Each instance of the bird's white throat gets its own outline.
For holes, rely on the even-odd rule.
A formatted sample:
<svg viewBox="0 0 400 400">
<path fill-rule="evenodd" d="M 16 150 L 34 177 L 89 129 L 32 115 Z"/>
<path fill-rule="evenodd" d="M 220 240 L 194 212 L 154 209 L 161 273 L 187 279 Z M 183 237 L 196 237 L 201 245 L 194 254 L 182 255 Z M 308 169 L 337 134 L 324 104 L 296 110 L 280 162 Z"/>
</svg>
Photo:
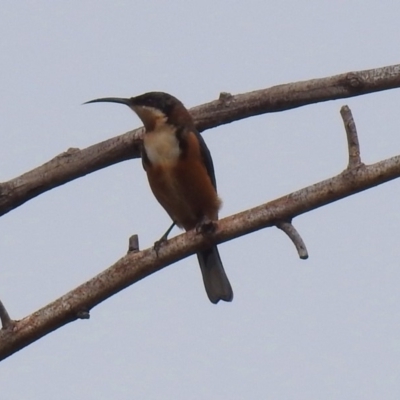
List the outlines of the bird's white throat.
<svg viewBox="0 0 400 400">
<path fill-rule="evenodd" d="M 175 133 L 175 129 L 163 123 L 163 126 L 149 133 L 145 134 L 143 139 L 144 143 L 144 147 L 148 158 L 153 165 L 160 165 L 175 164 L 179 157 L 181 151 L 178 140 Z"/>
</svg>

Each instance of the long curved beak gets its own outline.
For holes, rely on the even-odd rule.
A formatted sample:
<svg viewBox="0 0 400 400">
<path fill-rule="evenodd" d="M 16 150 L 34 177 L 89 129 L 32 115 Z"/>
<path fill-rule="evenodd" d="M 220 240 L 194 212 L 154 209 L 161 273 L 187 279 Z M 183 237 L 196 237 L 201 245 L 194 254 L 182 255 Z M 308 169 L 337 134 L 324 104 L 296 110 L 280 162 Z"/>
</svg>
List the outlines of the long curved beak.
<svg viewBox="0 0 400 400">
<path fill-rule="evenodd" d="M 82 104 L 96 103 L 99 102 L 107 102 L 123 104 L 129 106 L 131 106 L 131 99 L 127 98 L 119 98 L 113 97 L 110 97 L 106 98 L 101 98 L 88 101 Z"/>
<path fill-rule="evenodd" d="M 107 98 L 101 98 L 88 101 L 82 104 L 96 103 L 101 102 L 108 102 L 122 104 L 126 105 L 134 111 L 141 120 L 145 127 L 148 132 L 153 129 L 156 123 L 157 119 L 161 118 L 166 119 L 166 116 L 160 111 L 156 109 L 152 108 L 148 108 L 144 106 L 134 104 L 136 98 L 123 98 L 109 97 Z"/>
</svg>

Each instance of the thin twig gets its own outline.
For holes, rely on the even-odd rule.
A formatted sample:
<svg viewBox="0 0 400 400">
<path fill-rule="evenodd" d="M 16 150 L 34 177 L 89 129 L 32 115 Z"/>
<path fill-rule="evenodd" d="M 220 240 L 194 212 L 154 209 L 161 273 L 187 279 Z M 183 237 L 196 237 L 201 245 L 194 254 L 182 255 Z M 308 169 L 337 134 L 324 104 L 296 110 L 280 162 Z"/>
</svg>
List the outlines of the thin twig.
<svg viewBox="0 0 400 400">
<path fill-rule="evenodd" d="M 356 168 L 362 164 L 361 160 L 359 143 L 358 136 L 355 123 L 350 108 L 346 105 L 341 108 L 340 113 L 342 117 L 346 132 L 347 139 L 348 145 L 348 152 L 349 156 L 348 169 Z"/>
<path fill-rule="evenodd" d="M 14 322 L 10 317 L 2 301 L 0 301 L 0 318 L 2 326 L 2 329 L 7 329 L 13 326 L 14 324 Z"/>
<path fill-rule="evenodd" d="M 295 246 L 297 251 L 300 258 L 301 259 L 307 259 L 308 257 L 308 253 L 305 244 L 300 235 L 291 222 L 283 221 L 278 221 L 276 224 L 277 228 L 278 228 L 284 232 L 291 240 Z"/>
</svg>

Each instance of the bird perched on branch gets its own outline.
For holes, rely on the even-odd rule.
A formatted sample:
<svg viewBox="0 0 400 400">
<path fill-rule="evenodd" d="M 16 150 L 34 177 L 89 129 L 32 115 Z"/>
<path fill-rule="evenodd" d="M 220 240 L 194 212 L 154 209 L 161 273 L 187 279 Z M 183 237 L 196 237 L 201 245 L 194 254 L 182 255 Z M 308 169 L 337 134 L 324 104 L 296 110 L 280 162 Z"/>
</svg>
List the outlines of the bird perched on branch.
<svg viewBox="0 0 400 400">
<path fill-rule="evenodd" d="M 161 239 L 165 240 L 175 224 L 187 231 L 195 228 L 199 229 L 206 224 L 218 219 L 218 212 L 222 202 L 217 195 L 216 182 L 213 163 L 210 152 L 200 134 L 196 129 L 191 114 L 178 99 L 166 93 L 160 92 L 151 92 L 130 98 L 102 98 L 89 101 L 84 104 L 98 102 L 110 102 L 124 104 L 131 108 L 138 116 L 144 124 L 145 132 L 142 149 L 142 162 L 153 194 L 172 219 L 173 223 Z M 197 253 L 207 295 L 212 303 L 216 304 L 219 300 L 232 301 L 233 297 L 233 292 L 223 267 L 216 244 Z"/>
</svg>

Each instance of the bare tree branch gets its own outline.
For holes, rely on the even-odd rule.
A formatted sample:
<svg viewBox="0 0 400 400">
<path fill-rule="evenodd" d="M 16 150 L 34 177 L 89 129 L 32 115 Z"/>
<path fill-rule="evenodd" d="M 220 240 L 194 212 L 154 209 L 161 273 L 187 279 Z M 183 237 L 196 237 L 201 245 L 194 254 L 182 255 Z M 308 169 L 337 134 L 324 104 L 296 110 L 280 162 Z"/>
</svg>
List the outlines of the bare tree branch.
<svg viewBox="0 0 400 400">
<path fill-rule="evenodd" d="M 305 244 L 300 235 L 291 222 L 285 221 L 278 221 L 276 224 L 277 228 L 278 228 L 284 232 L 291 240 L 295 246 L 297 251 L 300 258 L 301 259 L 307 259 L 308 257 L 308 253 Z"/>
<path fill-rule="evenodd" d="M 194 230 L 169 240 L 156 254 L 153 248 L 140 251 L 136 234 L 130 240 L 128 254 L 105 271 L 48 305 L 19 321 L 12 321 L 0 301 L 0 314 L 3 328 L 0 332 L 0 360 L 5 358 L 56 329 L 77 319 L 88 319 L 92 308 L 116 293 L 149 275 L 209 245 L 209 237 L 205 238 Z M 355 125 L 349 107 L 343 107 L 341 111 L 346 130 L 349 150 L 349 165 L 341 174 L 265 204 L 221 220 L 215 223 L 215 231 L 212 235 L 215 243 L 221 243 L 266 227 L 276 225 L 288 235 L 296 246 L 301 257 L 306 257 L 307 253 L 303 241 L 289 221 L 296 216 L 396 178 L 400 176 L 400 155 L 369 166 L 362 164 Z M 400 64 L 390 67 L 344 74 L 326 78 L 278 86 L 272 88 L 235 96 L 222 92 L 219 100 L 192 109 L 198 129 L 203 130 L 236 120 L 268 112 L 281 111 L 317 102 L 364 94 L 400 86 Z M 0 185 L 0 216 L 41 193 L 91 172 L 130 158 L 138 157 L 141 144 L 142 128 L 81 150 L 71 149 L 38 168 Z"/>
<path fill-rule="evenodd" d="M 15 321 L 13 330 L 0 330 L 0 361 L 56 329 L 79 318 L 89 316 L 89 310 L 116 293 L 151 274 L 209 245 L 210 238 L 205 238 L 193 230 L 171 239 L 162 246 L 157 256 L 152 248 L 137 252 L 130 252 L 119 260 L 112 266 L 95 277 L 48 305 L 19 321 Z M 362 164 L 352 169 L 347 169 L 338 175 L 257 207 L 217 221 L 214 236 L 215 243 L 221 243 L 266 227 L 274 226 L 277 221 L 287 221 L 299 215 L 396 178 L 400 176 L 400 155 L 368 166 Z"/>
<path fill-rule="evenodd" d="M 191 109 L 198 129 L 202 131 L 245 118 L 266 113 L 282 111 L 320 102 L 356 96 L 400 87 L 400 65 L 394 65 L 375 69 L 346 73 L 330 77 L 280 85 L 265 89 L 232 96 L 226 92 L 221 95 L 220 99 Z M 125 160 L 139 157 L 142 129 L 140 128 L 89 147 L 85 149 L 71 149 L 61 154 L 39 167 L 16 178 L 0 184 L 0 216 L 8 212 L 44 192 L 95 171 Z"/>
</svg>

